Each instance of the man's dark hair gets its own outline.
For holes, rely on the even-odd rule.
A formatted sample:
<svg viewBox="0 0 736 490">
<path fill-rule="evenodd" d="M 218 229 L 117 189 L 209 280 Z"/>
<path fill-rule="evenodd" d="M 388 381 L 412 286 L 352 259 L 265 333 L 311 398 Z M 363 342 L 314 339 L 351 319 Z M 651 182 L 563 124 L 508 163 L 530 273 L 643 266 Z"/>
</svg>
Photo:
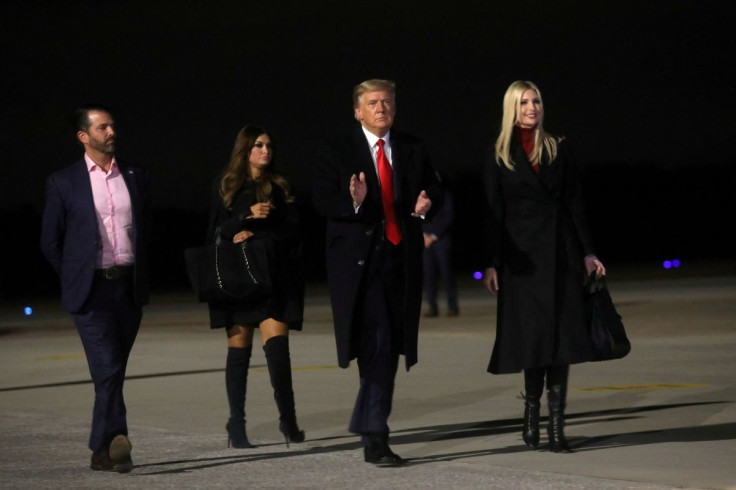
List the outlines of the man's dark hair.
<svg viewBox="0 0 736 490">
<path fill-rule="evenodd" d="M 90 103 L 79 107 L 74 111 L 73 124 L 74 135 L 79 131 L 89 132 L 88 131 L 90 127 L 89 112 L 94 111 L 105 112 L 112 115 L 111 111 L 103 105 L 95 103 Z"/>
</svg>

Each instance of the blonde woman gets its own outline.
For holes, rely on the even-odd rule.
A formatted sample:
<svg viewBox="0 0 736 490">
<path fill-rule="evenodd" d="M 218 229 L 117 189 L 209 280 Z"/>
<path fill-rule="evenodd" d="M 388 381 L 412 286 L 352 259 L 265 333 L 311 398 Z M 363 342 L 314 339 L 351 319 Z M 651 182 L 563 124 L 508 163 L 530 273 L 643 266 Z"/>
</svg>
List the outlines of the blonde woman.
<svg viewBox="0 0 736 490">
<path fill-rule="evenodd" d="M 536 448 L 539 444 L 540 401 L 546 379 L 549 416 L 548 430 L 550 449 L 555 452 L 571 452 L 563 431 L 569 365 L 593 360 L 587 333 L 583 286 L 585 274 L 605 275 L 605 269 L 594 253 L 585 214 L 580 182 L 575 166 L 569 155 L 566 142 L 547 133 L 543 126 L 544 110 L 541 92 L 533 82 L 517 81 L 510 85 L 504 96 L 501 132 L 496 141 L 494 153 L 484 165 L 484 183 L 490 209 L 488 263 L 483 282 L 490 293 L 498 297 L 497 333 L 488 371 L 497 374 L 524 372 L 525 388 L 524 424 L 522 437 L 527 447 Z"/>
<path fill-rule="evenodd" d="M 297 425 L 292 382 L 288 330 L 302 330 L 304 287 L 299 270 L 300 239 L 298 215 L 287 180 L 271 171 L 273 148 L 271 138 L 264 129 L 254 126 L 245 126 L 237 135 L 230 162 L 219 180 L 214 193 L 208 230 L 208 240 L 214 241 L 218 233 L 223 240 L 231 240 L 236 243 L 267 238 L 273 240 L 276 258 L 271 268 L 273 292 L 270 297 L 254 302 L 243 301 L 209 302 L 210 328 L 225 328 L 227 333 L 226 385 L 230 414 L 226 429 L 228 433 L 228 445 L 238 448 L 252 447 L 247 437 L 245 426 L 245 409 L 246 389 L 254 332 L 258 328 L 267 363 L 280 420 L 279 428 L 288 442 L 304 442 L 305 436 Z"/>
</svg>

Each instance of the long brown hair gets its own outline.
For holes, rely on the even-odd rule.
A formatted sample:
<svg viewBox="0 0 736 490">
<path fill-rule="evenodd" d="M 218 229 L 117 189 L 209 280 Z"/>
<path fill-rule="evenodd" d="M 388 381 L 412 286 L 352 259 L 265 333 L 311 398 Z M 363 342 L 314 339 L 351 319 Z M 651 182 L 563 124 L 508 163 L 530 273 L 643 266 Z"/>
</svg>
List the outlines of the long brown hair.
<svg viewBox="0 0 736 490">
<path fill-rule="evenodd" d="M 255 126 L 249 125 L 244 127 L 238 132 L 229 162 L 222 176 L 219 186 L 219 193 L 223 201 L 225 208 L 230 209 L 235 196 L 247 181 L 252 181 L 256 182 L 256 198 L 258 202 L 266 202 L 270 201 L 274 183 L 283 189 L 287 204 L 295 200 L 290 192 L 290 187 L 287 181 L 279 175 L 266 170 L 258 177 L 254 179 L 251 173 L 249 162 L 249 157 L 258 137 L 264 134 L 268 134 L 265 129 Z M 273 158 L 271 162 L 269 169 L 273 163 Z"/>
</svg>

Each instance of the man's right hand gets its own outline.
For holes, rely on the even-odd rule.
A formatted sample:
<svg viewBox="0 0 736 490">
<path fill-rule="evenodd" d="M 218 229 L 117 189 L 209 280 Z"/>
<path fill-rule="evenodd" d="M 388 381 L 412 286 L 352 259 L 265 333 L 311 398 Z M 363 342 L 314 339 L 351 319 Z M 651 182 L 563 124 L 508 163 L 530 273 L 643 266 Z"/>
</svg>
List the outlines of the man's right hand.
<svg viewBox="0 0 736 490">
<path fill-rule="evenodd" d="M 354 207 L 357 208 L 361 206 L 367 194 L 367 185 L 365 179 L 365 173 L 360 171 L 359 177 L 353 174 L 350 181 L 350 194 L 352 198 Z"/>
</svg>

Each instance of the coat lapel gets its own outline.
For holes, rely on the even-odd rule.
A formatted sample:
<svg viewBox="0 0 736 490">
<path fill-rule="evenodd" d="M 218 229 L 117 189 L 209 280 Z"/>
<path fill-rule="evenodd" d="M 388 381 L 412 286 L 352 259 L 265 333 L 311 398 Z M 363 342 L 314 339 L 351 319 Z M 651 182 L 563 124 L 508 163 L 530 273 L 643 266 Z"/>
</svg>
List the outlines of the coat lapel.
<svg viewBox="0 0 736 490">
<path fill-rule="evenodd" d="M 401 199 L 402 187 L 403 180 L 406 174 L 406 170 L 409 160 L 410 154 L 409 149 L 404 143 L 401 138 L 400 133 L 392 132 L 390 141 L 392 153 L 392 166 L 394 190 L 394 197 L 398 203 Z"/>
</svg>

